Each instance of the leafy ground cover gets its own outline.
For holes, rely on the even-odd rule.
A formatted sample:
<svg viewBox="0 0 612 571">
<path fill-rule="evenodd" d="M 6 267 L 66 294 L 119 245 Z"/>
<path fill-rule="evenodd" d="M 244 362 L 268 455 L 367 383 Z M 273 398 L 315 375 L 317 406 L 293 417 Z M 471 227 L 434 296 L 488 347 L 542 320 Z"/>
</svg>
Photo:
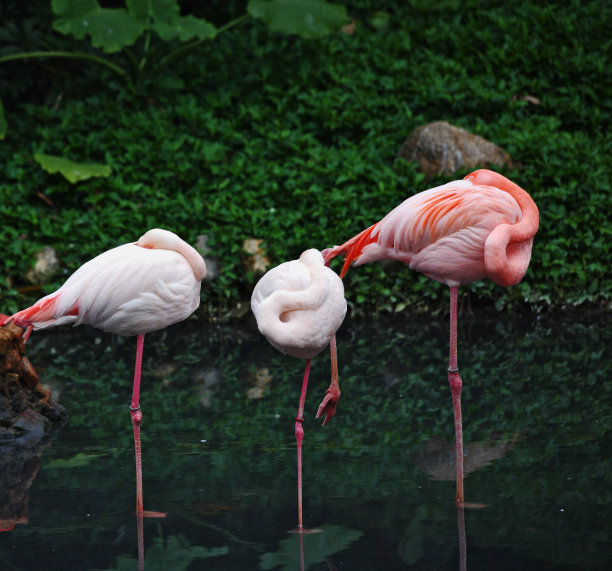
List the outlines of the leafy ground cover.
<svg viewBox="0 0 612 571">
<path fill-rule="evenodd" d="M 397 158 L 399 148 L 412 129 L 430 121 L 447 120 L 504 147 L 521 166 L 505 173 L 532 194 L 541 211 L 541 228 L 536 237 L 531 266 L 522 284 L 504 290 L 485 280 L 462 288 L 462 295 L 474 305 L 498 309 L 530 307 L 535 310 L 609 304 L 611 293 L 611 140 L 608 135 L 612 113 L 610 38 L 605 25 L 612 17 L 612 6 L 598 2 L 417 2 L 362 2 L 344 3 L 355 24 L 355 32 L 310 39 L 274 32 L 257 20 L 248 19 L 176 59 L 171 66 L 128 83 L 106 68 L 67 60 L 0 63 L 0 85 L 7 127 L 0 149 L 3 171 L 0 177 L 0 239 L 4 263 L 0 283 L 0 311 L 10 313 L 59 286 L 80 264 L 106 249 L 135 239 L 154 225 L 171 229 L 194 244 L 200 234 L 221 266 L 219 276 L 203 288 L 201 316 L 223 320 L 244 306 L 259 275 L 249 270 L 243 240 L 257 237 L 273 265 L 298 256 L 306 248 L 336 245 L 377 220 L 406 197 L 449 179 L 424 180 L 416 165 Z M 347 275 L 347 295 L 354 314 L 445 310 L 446 288 L 401 266 L 371 264 Z M 82 50 L 85 44 L 52 32 L 50 10 L 36 12 L 36 1 L 29 12 L 7 12 L 0 36 L 0 54 L 45 46 Z M 75 162 L 109 165 L 111 175 L 72 182 L 42 169 L 34 155 L 56 155 Z M 44 245 L 55 247 L 63 269 L 50 284 L 29 284 L 24 277 Z M 226 3 L 221 11 L 214 1 L 203 8 L 184 7 L 220 26 L 245 12 L 242 2 Z M 108 57 L 121 63 L 121 53 Z"/>
</svg>

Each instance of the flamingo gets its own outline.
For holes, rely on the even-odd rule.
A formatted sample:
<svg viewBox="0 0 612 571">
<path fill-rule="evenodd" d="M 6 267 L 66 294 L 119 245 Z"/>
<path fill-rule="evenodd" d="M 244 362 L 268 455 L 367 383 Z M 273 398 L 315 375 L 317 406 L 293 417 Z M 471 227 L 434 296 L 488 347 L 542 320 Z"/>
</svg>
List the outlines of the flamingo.
<svg viewBox="0 0 612 571">
<path fill-rule="evenodd" d="M 302 465 L 303 415 L 311 360 L 330 343 L 332 380 L 326 396 L 318 409 L 316 419 L 325 413 L 324 426 L 334 414 L 339 395 L 335 334 L 345 317 L 347 307 L 342 281 L 334 271 L 325 266 L 322 254 L 314 248 L 302 253 L 299 259 L 285 262 L 267 272 L 257 283 L 252 293 L 251 307 L 260 331 L 277 350 L 306 360 L 295 430 L 297 449 L 298 493 L 298 531 L 303 530 L 302 503 Z"/>
<path fill-rule="evenodd" d="M 132 399 L 129 407 L 133 427 L 136 463 L 136 515 L 164 516 L 156 512 L 144 512 L 142 496 L 142 470 L 140 436 L 142 417 L 139 400 L 144 334 L 158 330 L 185 319 L 199 307 L 201 282 L 206 273 L 206 266 L 201 254 L 171 231 L 160 229 L 151 229 L 136 242 L 124 244 L 101 254 L 83 265 L 55 292 L 40 299 L 32 306 L 16 313 L 5 321 L 25 328 L 24 341 L 29 338 L 31 331 L 64 324 L 86 324 L 101 330 L 125 336 L 136 336 L 136 355 Z"/>
<path fill-rule="evenodd" d="M 463 477 L 463 446 L 461 404 L 462 381 L 459 375 L 457 356 L 457 304 L 458 286 L 489 277 L 500 286 L 508 287 L 519 283 L 527 270 L 530 261 L 533 239 L 539 224 L 538 208 L 528 193 L 504 176 L 482 168 L 463 178 L 422 192 L 410 197 L 390 212 L 381 220 L 341 245 L 323 251 L 326 265 L 340 253 L 346 257 L 339 277 L 343 278 L 352 262 L 356 266 L 368 262 L 385 259 L 397 260 L 450 288 L 450 332 L 448 378 L 452 395 L 455 424 L 457 481 L 456 500 L 462 504 L 464 500 Z"/>
</svg>

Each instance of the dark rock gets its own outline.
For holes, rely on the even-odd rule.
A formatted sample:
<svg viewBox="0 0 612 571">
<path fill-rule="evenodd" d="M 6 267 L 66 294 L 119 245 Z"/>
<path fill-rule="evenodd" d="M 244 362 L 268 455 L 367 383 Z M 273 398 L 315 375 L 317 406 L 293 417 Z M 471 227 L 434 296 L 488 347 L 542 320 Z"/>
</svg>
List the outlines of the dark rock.
<svg viewBox="0 0 612 571">
<path fill-rule="evenodd" d="M 28 508 L 29 496 L 28 491 L 40 467 L 40 455 L 49 444 L 54 433 L 68 421 L 68 414 L 62 406 L 51 400 L 49 391 L 44 390 L 38 381 L 38 376 L 25 354 L 22 329 L 11 323 L 0 328 L 0 531 L 8 531 L 18 524 L 28 523 Z M 0 315 L 0 323 L 4 323 L 6 316 Z"/>
<path fill-rule="evenodd" d="M 416 161 L 428 180 L 437 175 L 451 175 L 462 167 L 472 168 L 479 167 L 508 165 L 510 168 L 515 167 L 509 154 L 493 143 L 481 137 L 443 121 L 437 121 L 414 129 L 402 146 L 398 155 L 409 161 Z"/>
<path fill-rule="evenodd" d="M 0 453 L 4 453 L 6 445 L 12 448 L 35 448 L 51 438 L 52 434 L 68 421 L 68 414 L 62 406 L 50 399 L 50 393 L 40 385 L 36 372 L 25 354 L 25 347 L 22 337 L 23 330 L 11 323 L 0 328 Z M 5 321 L 0 315 L 0 323 Z"/>
<path fill-rule="evenodd" d="M 22 338 L 23 330 L 12 324 L 0 327 L 0 531 L 10 530 L 17 524 L 28 523 L 29 489 L 41 465 L 40 457 L 45 447 L 49 445 L 53 435 L 68 419 L 68 414 L 63 407 L 50 399 L 50 394 L 39 383 L 37 374 L 25 354 L 25 346 Z M 6 316 L 0 315 L 0 323 L 4 323 Z"/>
</svg>

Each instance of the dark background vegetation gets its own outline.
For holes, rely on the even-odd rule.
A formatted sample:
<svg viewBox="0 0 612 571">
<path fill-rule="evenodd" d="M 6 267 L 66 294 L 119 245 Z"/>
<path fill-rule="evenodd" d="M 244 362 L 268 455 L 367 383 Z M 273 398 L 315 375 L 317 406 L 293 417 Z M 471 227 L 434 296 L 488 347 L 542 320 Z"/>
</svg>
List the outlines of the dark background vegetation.
<svg viewBox="0 0 612 571">
<path fill-rule="evenodd" d="M 203 233 L 220 265 L 220 276 L 203 287 L 201 316 L 223 320 L 248 299 L 258 276 L 249 271 L 242 240 L 259 237 L 273 265 L 296 257 L 308 247 L 331 247 L 376 221 L 406 197 L 449 179 L 426 181 L 415 164 L 396 158 L 399 148 L 412 129 L 430 121 L 446 120 L 501 145 L 521 165 L 519 171 L 502 171 L 532 194 L 541 211 L 541 226 L 535 240 L 531 266 L 521 285 L 503 290 L 487 280 L 461 288 L 474 307 L 545 309 L 609 305 L 611 286 L 610 118 L 612 102 L 609 23 L 612 19 L 612 4 L 599 2 L 414 1 L 343 3 L 356 23 L 354 34 L 336 33 L 314 41 L 273 32 L 252 18 L 189 51 L 164 70 L 152 67 L 127 82 L 104 67 L 85 62 L 48 59 L 0 63 L 0 87 L 8 129 L 0 148 L 0 241 L 4 263 L 0 283 L 0 310 L 8 314 L 56 288 L 81 264 L 106 249 L 137 238 L 154 225 L 173 230 L 192 243 Z M 403 267 L 371 265 L 349 273 L 346 293 L 354 313 L 444 310 L 446 288 Z M 96 52 L 89 43 L 53 32 L 49 2 L 0 3 L 0 54 L 52 49 Z M 77 162 L 110 164 L 112 175 L 75 184 L 42 170 L 33 158 L 35 153 L 59 155 Z M 38 250 L 46 244 L 56 248 L 63 270 L 52 283 L 34 289 L 24 278 Z M 246 2 L 181 2 L 182 13 L 194 14 L 220 26 L 245 12 Z M 121 64 L 125 54 L 116 53 L 107 58 Z"/>
<path fill-rule="evenodd" d="M 135 239 L 152 226 L 168 227 L 192 243 L 203 233 L 220 265 L 220 276 L 203 287 L 201 318 L 225 320 L 245 306 L 258 275 L 249 272 L 242 240 L 258 237 L 273 265 L 298 256 L 305 248 L 335 245 L 377 220 L 406 197 L 448 179 L 426 181 L 415 165 L 396 158 L 410 130 L 430 121 L 446 120 L 505 147 L 521 168 L 504 172 L 532 194 L 542 213 L 531 266 L 521 285 L 501 289 L 487 280 L 462 288 L 463 305 L 500 311 L 610 307 L 610 119 L 611 113 L 610 2 L 413 1 L 345 3 L 357 30 L 313 40 L 271 32 L 265 24 L 249 18 L 160 69 L 155 58 L 143 73 L 123 78 L 104 67 L 81 61 L 46 59 L 0 63 L 0 88 L 8 130 L 0 145 L 0 241 L 4 263 L 0 283 L 0 311 L 10 313 L 60 285 L 82 263 L 106 249 Z M 489 507 L 467 513 L 470 568 L 610 568 L 610 387 L 603 354 L 610 343 L 610 313 L 595 312 L 596 323 L 550 312 L 543 315 L 507 315 L 476 328 L 464 312 L 460 328 L 465 443 L 512 442 L 514 449 L 468 476 L 469 498 Z M 294 414 L 303 364 L 278 353 L 254 328 L 192 323 L 152 334 L 146 345 L 143 440 L 146 507 L 171 512 L 171 517 L 146 524 L 147 567 L 156 561 L 150 545 L 181 535 L 189 548 L 230 548 L 231 557 L 215 559 L 217 569 L 253 568 L 295 524 Z M 399 330 L 390 319 L 348 321 L 338 333 L 342 398 L 335 419 L 321 431 L 313 417 L 330 378 L 327 357 L 316 359 L 307 403 L 305 497 L 309 524 L 349 525 L 365 534 L 344 556 L 348 567 L 402 569 L 416 561 L 455 569 L 454 483 L 433 481 L 414 458 L 432 438 L 453 442 L 452 410 L 446 381 L 447 319 L 406 319 Z M 88 329 L 62 329 L 30 339 L 27 354 L 72 418 L 45 453 L 44 464 L 31 488 L 29 524 L 16 526 L 0 556 L 5 567 L 35 567 L 42 560 L 63 568 L 109 568 L 125 553 L 135 556 L 133 446 L 126 408 L 133 365 L 133 341 Z M 370 264 L 350 272 L 345 281 L 353 315 L 442 312 L 447 308 L 446 288 L 399 265 Z M 88 43 L 52 32 L 49 2 L 0 2 L 0 55 L 51 49 L 101 54 Z M 73 184 L 39 167 L 34 153 L 63 156 L 76 162 L 110 164 L 113 174 Z M 180 2 L 183 10 L 221 26 L 245 13 L 246 1 Z M 30 284 L 24 277 L 42 246 L 54 246 L 63 269 L 51 284 Z M 264 369 L 271 377 L 262 398 L 246 398 Z M 104 57 L 121 66 L 129 64 L 121 51 Z M 170 47 L 157 40 L 159 58 Z"/>
</svg>

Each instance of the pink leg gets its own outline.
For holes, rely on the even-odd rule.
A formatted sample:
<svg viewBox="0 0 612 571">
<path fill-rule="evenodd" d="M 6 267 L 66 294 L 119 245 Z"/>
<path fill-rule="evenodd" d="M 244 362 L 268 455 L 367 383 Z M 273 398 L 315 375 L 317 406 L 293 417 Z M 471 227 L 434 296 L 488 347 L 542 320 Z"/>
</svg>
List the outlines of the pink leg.
<svg viewBox="0 0 612 571">
<path fill-rule="evenodd" d="M 137 515 L 143 515 L 142 477 L 141 443 L 140 438 L 140 426 L 142 419 L 142 415 L 139 402 L 140 384 L 144 335 L 137 335 L 137 342 L 136 358 L 132 399 L 130 407 L 130 414 L 133 426 L 136 467 L 136 511 Z"/>
<path fill-rule="evenodd" d="M 33 325 L 29 325 L 26 329 L 23 335 L 23 338 L 24 344 L 27 343 L 28 340 L 31 333 L 33 329 Z"/>
<path fill-rule="evenodd" d="M 449 359 L 448 378 L 452 395 L 455 424 L 456 446 L 456 478 L 457 482 L 456 495 L 456 501 L 460 503 L 464 502 L 463 475 L 463 438 L 462 431 L 461 398 L 462 382 L 458 372 L 457 351 L 457 306 L 458 286 L 450 287 L 450 340 Z"/>
<path fill-rule="evenodd" d="M 304 431 L 303 428 L 303 414 L 309 374 L 311 362 L 311 359 L 307 359 L 305 367 L 303 382 L 299 404 L 298 413 L 296 418 L 295 431 L 297 446 L 298 489 L 298 528 L 301 532 L 303 528 L 302 507 L 302 443 Z"/>
<path fill-rule="evenodd" d="M 330 419 L 334 416 L 337 404 L 341 394 L 339 387 L 338 376 L 337 350 L 336 345 L 336 338 L 335 335 L 330 339 L 331 374 L 331 382 L 326 394 L 317 411 L 316 418 L 317 419 L 325 412 L 325 419 L 321 426 L 325 426 Z"/>
<path fill-rule="evenodd" d="M 139 420 L 140 422 L 142 419 L 142 414 L 139 412 L 140 408 L 139 402 L 140 386 L 142 362 L 144 339 L 144 335 L 138 335 L 137 340 L 136 355 L 134 377 L 132 401 L 131 402 L 130 410 L 134 413 L 138 412 Z"/>
</svg>

